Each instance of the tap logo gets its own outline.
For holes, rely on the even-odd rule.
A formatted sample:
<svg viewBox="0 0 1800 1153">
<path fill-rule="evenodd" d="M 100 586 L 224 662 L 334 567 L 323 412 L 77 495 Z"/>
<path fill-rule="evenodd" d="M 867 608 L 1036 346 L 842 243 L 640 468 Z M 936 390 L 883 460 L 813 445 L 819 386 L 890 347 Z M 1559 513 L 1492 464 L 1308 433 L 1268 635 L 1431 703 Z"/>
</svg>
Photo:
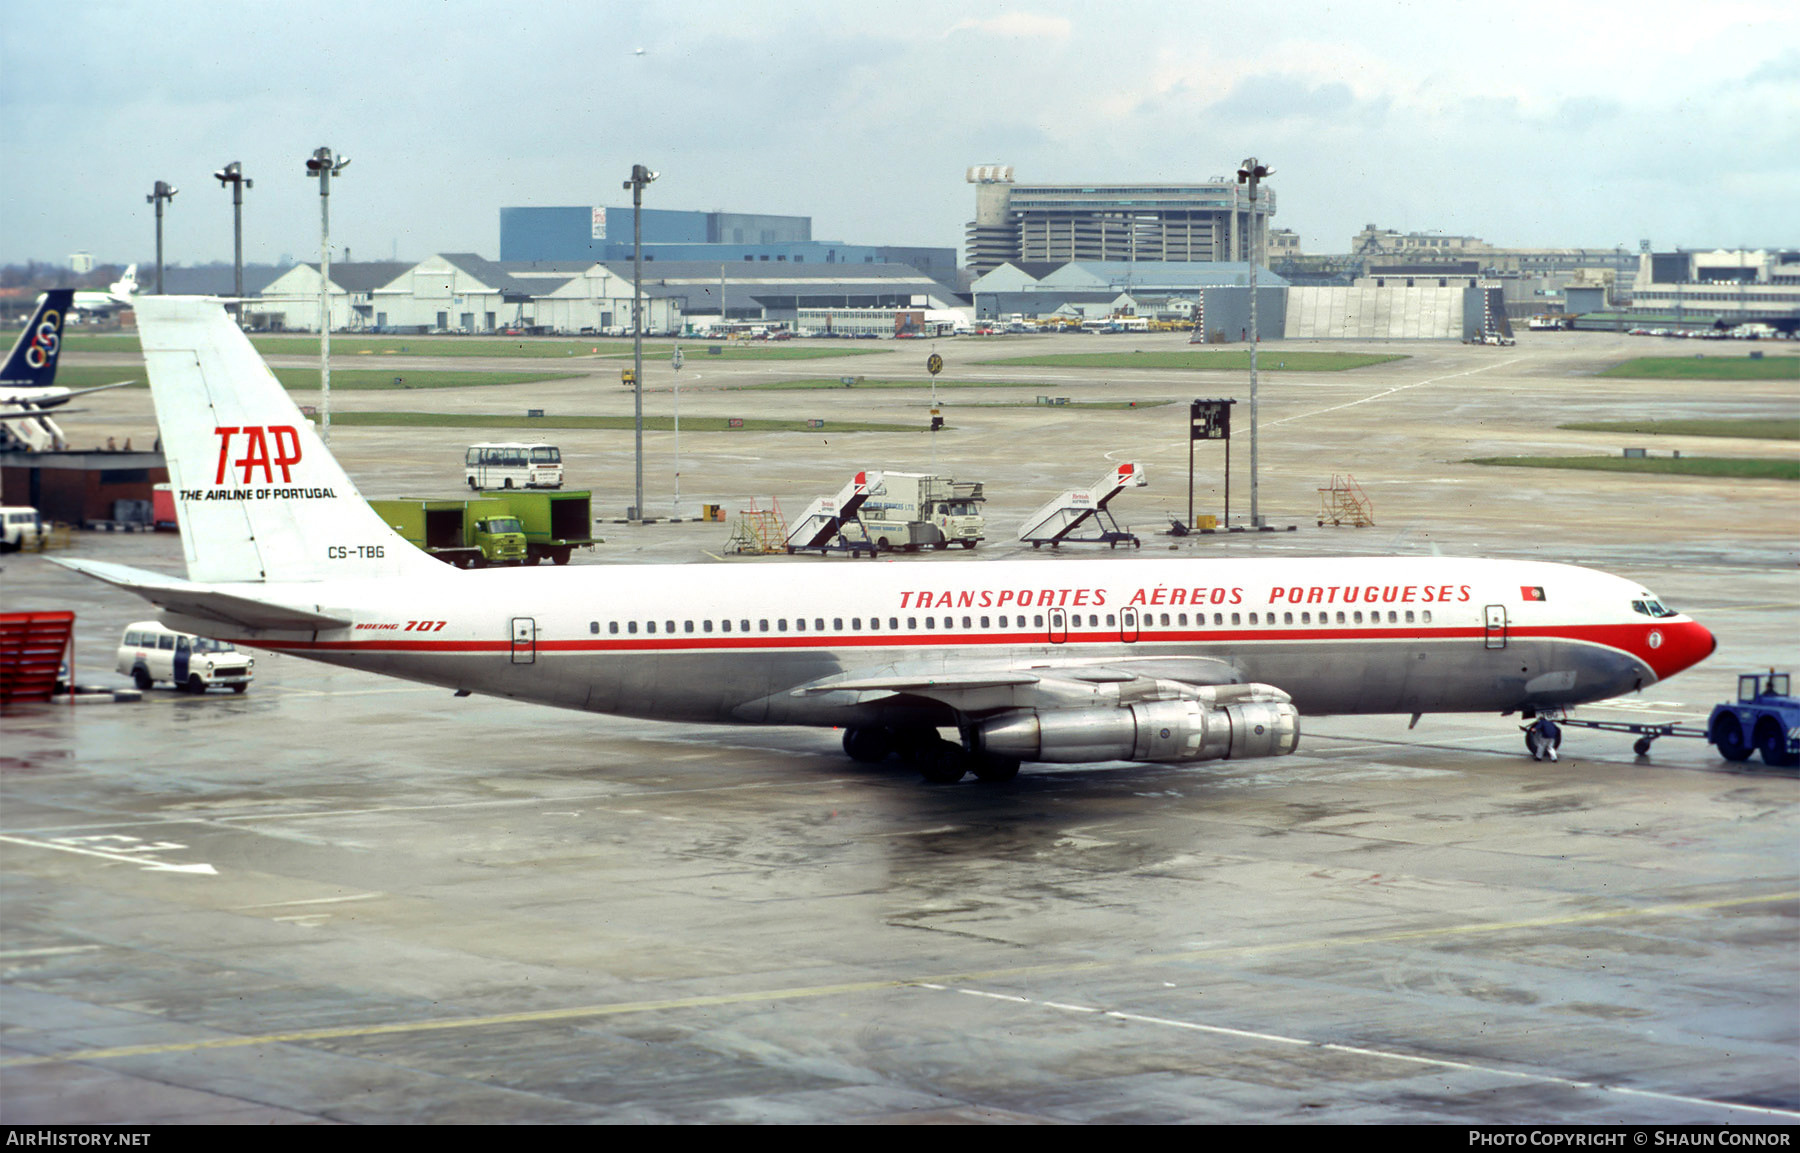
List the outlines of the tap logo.
<svg viewBox="0 0 1800 1153">
<path fill-rule="evenodd" d="M 215 485 L 225 485 L 228 466 L 241 471 L 241 484 L 253 484 L 260 469 L 262 483 L 275 485 L 274 470 L 280 469 L 282 484 L 292 484 L 291 467 L 300 461 L 302 454 L 297 428 L 293 426 L 223 426 L 214 428 L 220 442 Z M 241 445 L 242 456 L 234 461 L 230 459 L 234 443 Z"/>
<path fill-rule="evenodd" d="M 41 369 L 56 358 L 60 345 L 59 331 L 62 324 L 62 313 L 48 309 L 44 314 L 25 353 L 26 364 L 33 369 Z"/>
</svg>

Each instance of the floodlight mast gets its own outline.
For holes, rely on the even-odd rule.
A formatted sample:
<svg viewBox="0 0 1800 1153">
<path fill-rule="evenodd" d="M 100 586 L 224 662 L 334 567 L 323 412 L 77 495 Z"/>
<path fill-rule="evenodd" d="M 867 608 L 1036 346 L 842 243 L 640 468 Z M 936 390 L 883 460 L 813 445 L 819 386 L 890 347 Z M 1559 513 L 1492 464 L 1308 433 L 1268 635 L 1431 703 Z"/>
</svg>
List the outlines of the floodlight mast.
<svg viewBox="0 0 1800 1153">
<path fill-rule="evenodd" d="M 644 186 L 656 180 L 659 174 L 640 164 L 634 164 L 630 178 L 621 186 L 633 193 L 634 255 L 634 299 L 633 306 L 634 360 L 633 383 L 634 394 L 636 463 L 634 504 L 631 519 L 641 522 L 644 518 L 643 462 L 643 413 L 642 398 L 643 376 L 642 349 L 643 321 L 641 274 L 641 207 Z"/>
<path fill-rule="evenodd" d="M 329 199 L 331 178 L 340 174 L 350 163 L 349 157 L 335 156 L 329 147 L 322 146 L 314 151 L 306 161 L 308 173 L 319 178 L 321 201 L 321 277 L 320 300 L 321 336 L 321 383 L 320 430 L 322 442 L 330 443 L 330 353 L 329 266 Z"/>
<path fill-rule="evenodd" d="M 178 193 L 178 189 L 164 181 L 158 180 L 153 184 L 153 192 L 146 197 L 146 201 L 154 205 L 155 215 L 156 247 L 156 293 L 161 296 L 164 292 L 163 279 L 164 258 L 163 251 L 163 227 L 164 203 L 172 198 Z"/>
<path fill-rule="evenodd" d="M 243 294 L 242 221 L 243 190 L 253 187 L 253 181 L 243 176 L 240 162 L 234 161 L 213 173 L 214 178 L 219 180 L 222 187 L 231 186 L 233 193 L 234 223 L 234 296 L 233 313 L 241 318 Z"/>
<path fill-rule="evenodd" d="M 1260 232 L 1256 212 L 1259 182 L 1273 173 L 1252 156 L 1243 160 L 1237 174 L 1238 183 L 1246 184 L 1250 208 L 1248 226 L 1250 235 L 1249 272 L 1250 316 L 1249 336 L 1251 449 L 1251 528 L 1261 528 L 1263 523 L 1258 507 L 1258 393 L 1257 360 L 1260 333 L 1258 327 L 1257 292 L 1258 261 L 1260 254 Z"/>
</svg>

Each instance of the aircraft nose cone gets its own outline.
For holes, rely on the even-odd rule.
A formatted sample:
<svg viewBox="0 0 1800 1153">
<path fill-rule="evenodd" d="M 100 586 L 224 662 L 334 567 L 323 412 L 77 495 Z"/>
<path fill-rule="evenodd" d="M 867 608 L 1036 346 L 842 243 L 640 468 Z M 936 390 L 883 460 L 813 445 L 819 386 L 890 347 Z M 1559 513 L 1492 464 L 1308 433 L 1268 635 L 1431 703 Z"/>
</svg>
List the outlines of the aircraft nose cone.
<svg viewBox="0 0 1800 1153">
<path fill-rule="evenodd" d="M 1706 627 L 1693 620 L 1656 626 L 1649 631 L 1646 637 L 1648 661 L 1660 680 L 1665 679 L 1704 660 L 1717 649 L 1717 639 Z"/>
</svg>

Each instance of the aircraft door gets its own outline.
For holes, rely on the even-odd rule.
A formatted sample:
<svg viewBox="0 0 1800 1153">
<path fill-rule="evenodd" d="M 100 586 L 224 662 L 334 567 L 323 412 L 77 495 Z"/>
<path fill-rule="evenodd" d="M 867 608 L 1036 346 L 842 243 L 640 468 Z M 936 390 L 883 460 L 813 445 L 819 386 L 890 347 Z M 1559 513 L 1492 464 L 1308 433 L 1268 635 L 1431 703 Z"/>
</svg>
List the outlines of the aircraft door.
<svg viewBox="0 0 1800 1153">
<path fill-rule="evenodd" d="M 1068 632 L 1067 617 L 1066 610 L 1059 608 L 1050 608 L 1049 613 L 1049 641 L 1054 644 L 1066 643 Z"/>
<path fill-rule="evenodd" d="M 1139 616 L 1135 608 L 1123 608 L 1120 615 L 1120 639 L 1125 642 L 1136 642 L 1139 638 Z"/>
<path fill-rule="evenodd" d="M 1491 650 L 1507 648 L 1507 613 L 1504 605 L 1487 605 L 1485 609 L 1485 647 Z"/>
<path fill-rule="evenodd" d="M 535 664 L 535 619 L 527 617 L 512 618 L 511 660 L 512 664 Z"/>
</svg>

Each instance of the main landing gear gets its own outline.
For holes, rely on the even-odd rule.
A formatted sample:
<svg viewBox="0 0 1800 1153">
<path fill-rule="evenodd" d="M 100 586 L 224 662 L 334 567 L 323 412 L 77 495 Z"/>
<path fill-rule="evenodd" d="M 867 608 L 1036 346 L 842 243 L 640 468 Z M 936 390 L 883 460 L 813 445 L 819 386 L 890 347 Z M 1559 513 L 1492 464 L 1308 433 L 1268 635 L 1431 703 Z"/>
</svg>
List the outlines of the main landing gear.
<svg viewBox="0 0 1800 1153">
<path fill-rule="evenodd" d="M 843 739 L 844 751 L 856 762 L 876 765 L 896 753 L 930 784 L 954 784 L 970 773 L 983 782 L 1002 782 L 1012 780 L 1019 773 L 1020 763 L 1017 759 L 970 751 L 959 743 L 945 740 L 933 729 L 894 730 L 876 727 L 846 728 Z"/>
</svg>

